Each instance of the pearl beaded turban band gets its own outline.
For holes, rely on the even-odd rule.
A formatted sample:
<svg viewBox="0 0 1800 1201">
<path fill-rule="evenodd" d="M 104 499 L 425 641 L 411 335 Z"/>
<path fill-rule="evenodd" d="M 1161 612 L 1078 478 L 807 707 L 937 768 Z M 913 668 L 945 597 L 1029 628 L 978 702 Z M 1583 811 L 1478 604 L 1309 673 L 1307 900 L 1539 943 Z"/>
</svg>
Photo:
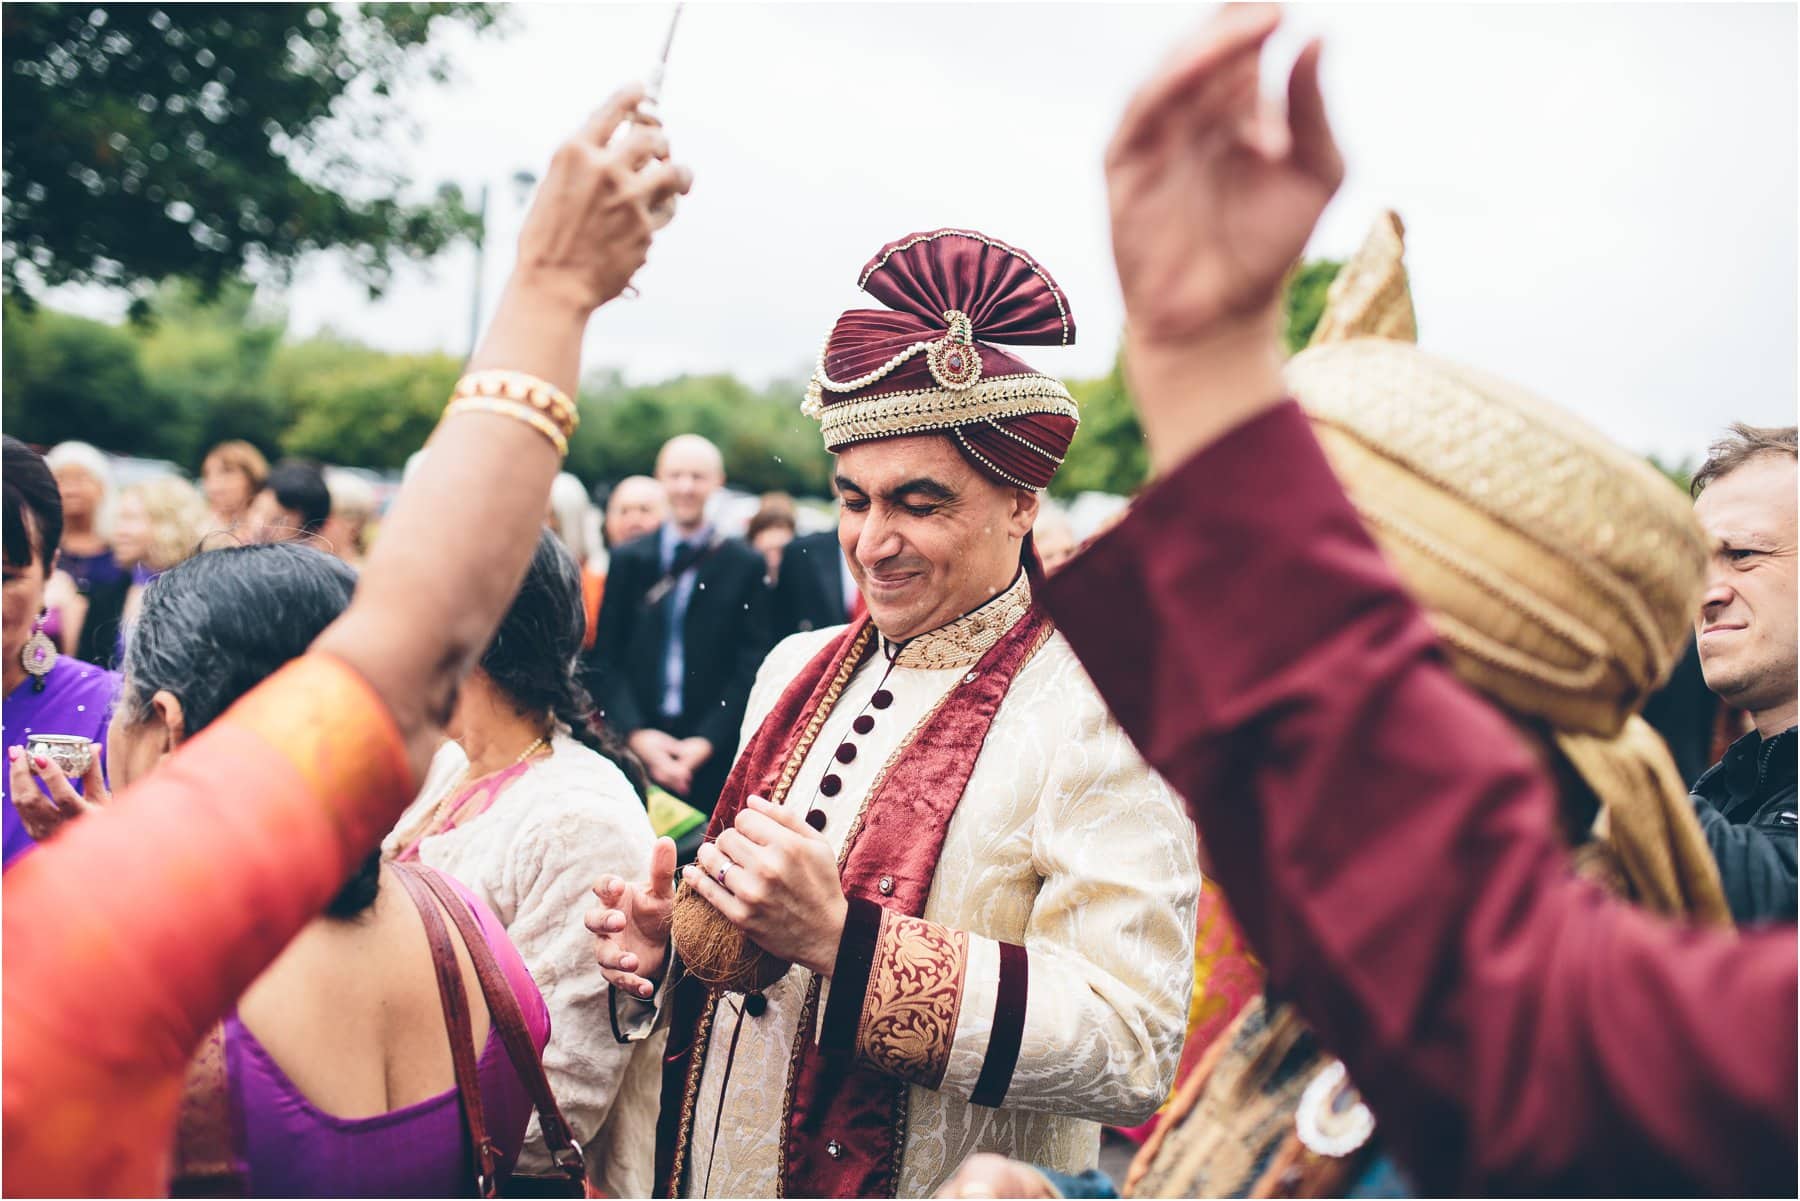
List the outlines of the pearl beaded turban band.
<svg viewBox="0 0 1800 1201">
<path fill-rule="evenodd" d="M 803 405 L 804 413 L 820 420 L 826 448 L 833 452 L 858 441 L 940 432 L 950 436 L 970 462 L 997 482 L 1032 490 L 1046 487 L 1062 462 L 1079 421 L 1076 404 L 1060 380 L 1038 373 L 998 345 L 1069 345 L 1076 331 L 1065 295 L 1047 272 L 1026 254 L 980 233 L 948 229 L 911 235 L 885 246 L 863 269 L 858 284 L 888 308 L 844 312 L 823 347 Z"/>
</svg>

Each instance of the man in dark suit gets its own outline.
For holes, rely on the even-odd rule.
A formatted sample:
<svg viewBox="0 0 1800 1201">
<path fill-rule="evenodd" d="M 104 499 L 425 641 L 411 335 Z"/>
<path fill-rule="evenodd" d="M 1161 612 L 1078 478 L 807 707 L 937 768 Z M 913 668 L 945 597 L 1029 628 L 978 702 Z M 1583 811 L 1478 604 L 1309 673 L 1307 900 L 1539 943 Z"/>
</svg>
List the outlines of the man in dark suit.
<svg viewBox="0 0 1800 1201">
<path fill-rule="evenodd" d="M 785 548 L 774 594 L 774 632 L 777 639 L 796 633 L 847 623 L 858 598 L 855 584 L 846 566 L 835 529 L 794 538 Z"/>
<path fill-rule="evenodd" d="M 693 434 L 672 438 L 657 456 L 656 477 L 668 494 L 670 516 L 660 529 L 614 549 L 597 625 L 595 645 L 587 661 L 589 686 L 606 721 L 625 738 L 657 785 L 709 813 L 736 753 L 739 728 L 755 673 L 771 643 L 764 558 L 741 541 L 721 539 L 706 521 L 707 502 L 725 482 L 722 458 L 714 444 Z"/>
</svg>

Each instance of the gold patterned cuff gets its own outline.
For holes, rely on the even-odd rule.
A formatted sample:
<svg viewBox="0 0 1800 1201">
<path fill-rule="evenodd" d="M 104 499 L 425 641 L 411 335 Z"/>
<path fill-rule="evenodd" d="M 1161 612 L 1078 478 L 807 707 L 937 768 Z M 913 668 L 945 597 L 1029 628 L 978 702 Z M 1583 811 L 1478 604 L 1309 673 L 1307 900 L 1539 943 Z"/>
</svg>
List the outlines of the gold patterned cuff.
<svg viewBox="0 0 1800 1201">
<path fill-rule="evenodd" d="M 931 922 L 884 910 L 855 1039 L 856 1059 L 865 1066 L 927 1088 L 939 1088 L 948 1066 L 962 1000 L 969 953 L 969 935 Z"/>
</svg>

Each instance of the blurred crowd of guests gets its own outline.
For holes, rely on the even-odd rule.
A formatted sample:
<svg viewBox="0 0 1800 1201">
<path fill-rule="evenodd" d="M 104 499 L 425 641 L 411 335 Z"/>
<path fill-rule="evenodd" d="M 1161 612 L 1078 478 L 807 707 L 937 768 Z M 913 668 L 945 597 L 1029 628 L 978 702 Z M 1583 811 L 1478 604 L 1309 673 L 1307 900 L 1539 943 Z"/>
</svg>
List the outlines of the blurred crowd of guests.
<svg viewBox="0 0 1800 1201">
<path fill-rule="evenodd" d="M 842 624 L 863 611 L 830 514 L 805 509 L 784 492 L 763 493 L 746 519 L 730 520 L 723 456 L 705 437 L 682 434 L 663 447 L 651 476 L 632 475 L 590 491 L 566 471 L 555 482 L 544 522 L 578 566 L 583 618 L 583 679 L 606 721 L 643 764 L 651 785 L 707 813 L 735 751 L 736 733 L 757 665 L 770 647 L 789 634 Z M 197 486 L 173 474 L 116 485 L 112 458 L 86 442 L 62 442 L 47 453 L 65 514 L 60 552 L 46 584 L 40 629 L 60 654 L 109 670 L 121 666 L 146 585 L 199 550 L 301 540 L 359 567 L 377 530 L 383 498 L 365 474 L 297 459 L 271 463 L 253 444 L 234 439 L 214 446 L 204 458 Z M 1047 501 L 1035 529 L 1036 548 L 1048 571 L 1074 555 L 1078 543 L 1068 513 Z"/>
<path fill-rule="evenodd" d="M 864 611 L 836 535 L 835 516 L 806 511 L 784 492 L 763 493 L 747 519 L 725 520 L 728 493 L 723 456 L 705 437 L 682 434 L 664 445 L 651 476 L 633 475 L 592 491 L 566 471 L 556 479 L 544 522 L 577 565 L 581 594 L 583 679 L 605 720 L 644 765 L 650 785 L 707 813 L 735 749 L 735 735 L 756 667 L 770 646 L 790 634 L 842 624 Z M 160 475 L 118 487 L 110 457 L 86 442 L 60 443 L 45 454 L 64 505 L 60 553 L 45 583 L 43 612 L 35 626 L 61 654 L 109 670 L 120 666 L 147 584 L 200 549 L 304 540 L 355 567 L 362 563 L 378 525 L 383 499 L 365 474 L 293 458 L 272 465 L 250 442 L 231 440 L 214 446 L 203 459 L 198 488 L 176 475 Z M 1685 779 L 1694 781 L 1751 728 L 1750 716 L 1706 686 L 1696 645 L 1690 645 L 1672 677 L 1646 707 L 1645 716 L 1665 738 Z M 1072 558 L 1080 544 L 1068 511 L 1047 500 L 1033 530 L 1035 548 L 1048 572 Z"/>
</svg>

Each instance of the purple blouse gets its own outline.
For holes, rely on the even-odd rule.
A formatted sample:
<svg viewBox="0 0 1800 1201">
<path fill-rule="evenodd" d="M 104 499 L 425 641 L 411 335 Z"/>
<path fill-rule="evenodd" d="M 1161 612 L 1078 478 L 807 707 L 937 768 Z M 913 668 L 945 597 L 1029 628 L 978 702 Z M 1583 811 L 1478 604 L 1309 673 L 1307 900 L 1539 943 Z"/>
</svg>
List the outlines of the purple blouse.
<svg viewBox="0 0 1800 1201">
<path fill-rule="evenodd" d="M 40 693 L 29 676 L 5 697 L 0 722 L 6 748 L 23 745 L 32 733 L 78 735 L 104 745 L 106 728 L 120 685 L 120 676 L 86 662 L 63 656 L 50 669 Z M 0 862 L 9 867 L 17 855 L 34 845 L 10 799 L 10 772 L 0 770 L 0 851 Z"/>
<path fill-rule="evenodd" d="M 94 586 L 111 584 L 125 576 L 127 572 L 117 561 L 110 547 L 90 556 L 70 554 L 66 549 L 58 556 L 57 567 L 70 575 L 83 595 L 90 593 Z"/>
<path fill-rule="evenodd" d="M 309 1102 L 234 1013 L 225 1020 L 228 1080 L 240 1117 L 250 1197 L 436 1196 L 448 1197 L 473 1195 L 472 1158 L 456 1088 L 375 1117 L 348 1119 L 328 1114 Z M 497 1029 L 491 1029 L 477 1066 L 486 1126 L 502 1155 L 502 1180 L 515 1163 L 532 1110 L 527 1092 L 514 1070 Z M 549 1037 L 549 1016 L 540 994 L 497 918 L 466 889 L 450 881 L 473 910 L 524 1012 L 527 1027 L 540 1054 Z"/>
</svg>

